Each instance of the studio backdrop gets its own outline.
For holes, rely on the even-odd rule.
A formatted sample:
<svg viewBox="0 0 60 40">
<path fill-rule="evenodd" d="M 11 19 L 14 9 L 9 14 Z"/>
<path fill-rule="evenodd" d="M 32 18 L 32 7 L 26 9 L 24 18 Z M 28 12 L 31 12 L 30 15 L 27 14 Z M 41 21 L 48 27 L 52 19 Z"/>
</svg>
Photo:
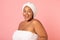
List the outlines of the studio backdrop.
<svg viewBox="0 0 60 40">
<path fill-rule="evenodd" d="M 1 3 L 0 8 L 0 40 L 12 40 L 12 36 L 13 32 L 17 29 L 20 22 L 24 20 L 22 13 L 22 7 L 25 2 L 29 1 L 34 3 L 37 8 L 37 14 L 35 18 L 37 19 L 42 23 L 46 30 L 48 35 L 48 40 L 60 40 L 60 0 L 0 0 L 0 5 Z"/>
</svg>

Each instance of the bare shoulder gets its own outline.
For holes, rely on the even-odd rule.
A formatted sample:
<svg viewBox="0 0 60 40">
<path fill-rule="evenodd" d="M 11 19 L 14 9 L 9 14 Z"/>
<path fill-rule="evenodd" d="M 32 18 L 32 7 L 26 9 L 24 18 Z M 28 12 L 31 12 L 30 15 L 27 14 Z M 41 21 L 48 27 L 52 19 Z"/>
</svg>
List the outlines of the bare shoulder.
<svg viewBox="0 0 60 40">
<path fill-rule="evenodd" d="M 44 26 L 43 25 L 39 20 L 35 19 L 34 18 L 33 25 L 34 23 L 34 28 L 37 29 L 39 28 L 41 31 L 43 29 L 44 31 Z"/>
<path fill-rule="evenodd" d="M 43 25 L 42 24 L 39 20 L 35 19 L 33 20 L 33 24 L 39 25 Z"/>
<path fill-rule="evenodd" d="M 23 22 L 20 22 L 18 26 L 18 30 L 21 28 L 25 21 L 21 21 Z"/>
<path fill-rule="evenodd" d="M 35 19 L 34 19 L 33 23 L 34 25 L 35 30 L 36 29 L 40 28 L 41 29 L 39 30 L 44 29 L 43 25 L 39 20 Z"/>
</svg>

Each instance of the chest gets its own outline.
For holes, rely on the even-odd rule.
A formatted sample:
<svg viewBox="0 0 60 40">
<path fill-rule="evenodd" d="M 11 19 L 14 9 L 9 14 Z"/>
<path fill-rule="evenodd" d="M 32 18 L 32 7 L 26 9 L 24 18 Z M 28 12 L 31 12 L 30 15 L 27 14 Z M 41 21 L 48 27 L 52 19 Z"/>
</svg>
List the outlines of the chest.
<svg viewBox="0 0 60 40">
<path fill-rule="evenodd" d="M 32 23 L 22 23 L 24 24 L 20 25 L 20 30 L 26 30 L 33 31 L 34 30 L 33 25 Z"/>
</svg>

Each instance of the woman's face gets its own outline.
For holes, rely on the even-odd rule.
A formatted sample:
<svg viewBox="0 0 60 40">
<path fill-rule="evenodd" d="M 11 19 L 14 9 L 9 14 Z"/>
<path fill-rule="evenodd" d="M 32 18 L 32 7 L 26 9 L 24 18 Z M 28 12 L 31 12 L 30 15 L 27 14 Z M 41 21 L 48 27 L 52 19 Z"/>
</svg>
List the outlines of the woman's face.
<svg viewBox="0 0 60 40">
<path fill-rule="evenodd" d="M 26 21 L 30 20 L 33 16 L 33 13 L 30 7 L 26 6 L 25 6 L 23 10 L 23 15 Z"/>
</svg>

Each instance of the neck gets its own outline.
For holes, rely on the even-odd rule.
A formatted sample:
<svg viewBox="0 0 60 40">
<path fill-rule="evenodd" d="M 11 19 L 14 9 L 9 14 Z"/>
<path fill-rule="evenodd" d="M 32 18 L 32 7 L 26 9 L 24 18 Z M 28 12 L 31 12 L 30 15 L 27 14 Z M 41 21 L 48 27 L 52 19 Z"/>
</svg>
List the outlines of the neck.
<svg viewBox="0 0 60 40">
<path fill-rule="evenodd" d="M 30 19 L 25 21 L 28 22 L 29 22 L 33 20 L 33 18 Z"/>
</svg>

